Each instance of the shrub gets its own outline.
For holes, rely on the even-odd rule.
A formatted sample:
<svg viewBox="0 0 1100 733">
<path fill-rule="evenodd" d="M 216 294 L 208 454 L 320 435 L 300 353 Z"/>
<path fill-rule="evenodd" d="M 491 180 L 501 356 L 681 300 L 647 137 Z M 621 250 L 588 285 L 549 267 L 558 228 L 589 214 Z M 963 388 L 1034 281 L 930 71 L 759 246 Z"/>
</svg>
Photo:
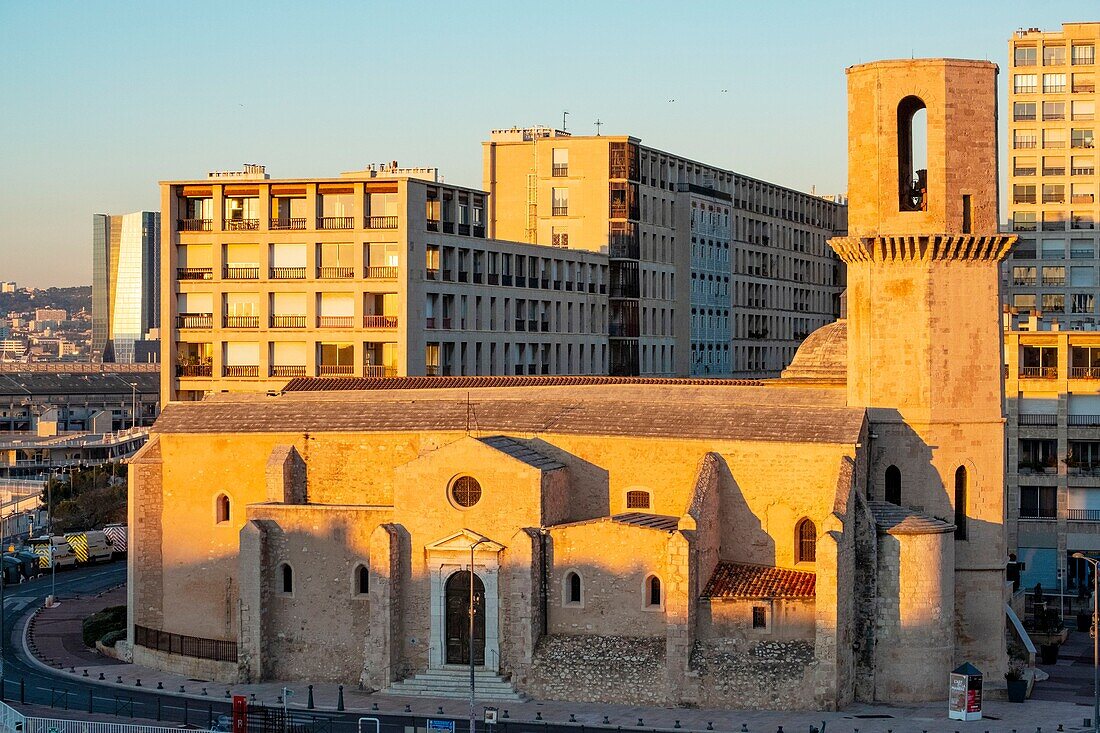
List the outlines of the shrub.
<svg viewBox="0 0 1100 733">
<path fill-rule="evenodd" d="M 126 638 L 126 629 L 117 629 L 109 632 L 102 637 L 99 641 L 105 646 L 110 647 L 114 647 L 117 642 Z"/>
<path fill-rule="evenodd" d="M 84 619 L 82 623 L 82 636 L 85 646 L 94 647 L 96 642 L 111 632 L 118 631 L 125 633 L 126 621 L 126 606 L 121 605 L 106 608 Z"/>
</svg>

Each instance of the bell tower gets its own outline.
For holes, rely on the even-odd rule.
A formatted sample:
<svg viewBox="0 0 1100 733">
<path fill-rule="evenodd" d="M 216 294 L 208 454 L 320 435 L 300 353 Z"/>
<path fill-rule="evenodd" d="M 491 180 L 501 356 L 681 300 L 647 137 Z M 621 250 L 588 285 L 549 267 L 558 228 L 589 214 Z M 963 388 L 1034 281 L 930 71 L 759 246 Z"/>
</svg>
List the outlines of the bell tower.
<svg viewBox="0 0 1100 733">
<path fill-rule="evenodd" d="M 954 631 L 956 664 L 968 660 L 994 677 L 1004 670 L 1004 455 L 1002 351 L 998 267 L 1016 238 L 998 233 L 996 65 L 990 62 L 948 59 L 878 61 L 847 69 L 849 105 L 849 235 L 829 242 L 848 267 L 848 346 L 847 400 L 850 405 L 868 408 L 871 425 L 869 499 L 890 501 L 954 524 Z"/>
</svg>

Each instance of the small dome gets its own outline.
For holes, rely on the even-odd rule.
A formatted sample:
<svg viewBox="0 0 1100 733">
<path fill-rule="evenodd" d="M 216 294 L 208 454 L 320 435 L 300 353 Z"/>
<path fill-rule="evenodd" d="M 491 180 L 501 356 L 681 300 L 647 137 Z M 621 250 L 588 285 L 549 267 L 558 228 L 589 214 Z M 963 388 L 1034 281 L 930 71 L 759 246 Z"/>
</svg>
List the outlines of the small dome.
<svg viewBox="0 0 1100 733">
<path fill-rule="evenodd" d="M 815 330 L 803 341 L 791 362 L 781 375 L 783 379 L 808 379 L 845 382 L 847 377 L 847 326 L 846 319 L 841 319 Z"/>
</svg>

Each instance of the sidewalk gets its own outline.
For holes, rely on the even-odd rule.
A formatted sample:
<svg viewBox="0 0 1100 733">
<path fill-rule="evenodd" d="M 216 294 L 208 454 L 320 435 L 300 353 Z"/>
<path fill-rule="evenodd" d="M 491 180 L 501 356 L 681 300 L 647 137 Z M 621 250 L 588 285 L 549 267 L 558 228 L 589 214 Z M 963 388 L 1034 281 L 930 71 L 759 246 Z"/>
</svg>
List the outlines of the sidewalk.
<svg viewBox="0 0 1100 733">
<path fill-rule="evenodd" d="M 1074 694 L 1046 694 L 1043 684 L 1037 685 L 1035 698 L 1022 705 L 998 701 L 985 701 L 983 721 L 966 723 L 947 720 L 946 702 L 911 706 L 853 705 L 837 713 L 794 711 L 789 712 L 709 710 L 682 708 L 659 708 L 552 701 L 513 703 L 477 703 L 478 714 L 485 704 L 499 706 L 501 718 L 513 722 L 543 722 L 561 724 L 622 726 L 628 728 L 660 729 L 694 731 L 743 731 L 771 733 L 781 726 L 786 733 L 796 733 L 827 722 L 827 733 L 907 733 L 965 731 L 997 733 L 1031 733 L 1041 727 L 1043 731 L 1084 731 L 1083 720 L 1091 717 L 1091 684 L 1084 699 L 1079 684 L 1069 682 Z M 104 685 L 119 694 L 125 689 L 158 689 L 174 695 L 201 700 L 224 699 L 231 694 L 246 695 L 255 702 L 280 705 L 284 683 L 274 682 L 231 686 L 200 681 L 112 660 L 82 647 L 80 620 L 101 608 L 124 602 L 125 590 L 118 590 L 93 598 L 68 599 L 54 609 L 42 609 L 26 631 L 28 644 L 51 662 L 37 662 L 65 675 Z M 422 717 L 468 718 L 469 701 L 366 693 L 349 684 L 343 691 L 345 710 L 367 714 L 411 714 Z M 335 683 L 313 684 L 313 697 L 317 711 L 336 711 L 340 689 Z M 288 702 L 291 708 L 306 709 L 310 687 L 304 683 L 287 683 L 293 693 Z M 1054 681 L 1057 671 L 1048 667 Z"/>
</svg>

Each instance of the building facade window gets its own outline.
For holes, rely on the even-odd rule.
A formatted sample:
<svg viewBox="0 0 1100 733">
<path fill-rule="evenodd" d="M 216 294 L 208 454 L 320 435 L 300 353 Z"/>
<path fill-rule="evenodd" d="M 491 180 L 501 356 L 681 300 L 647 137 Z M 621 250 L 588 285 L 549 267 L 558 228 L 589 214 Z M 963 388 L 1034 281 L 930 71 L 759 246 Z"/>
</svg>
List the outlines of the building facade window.
<svg viewBox="0 0 1100 733">
<path fill-rule="evenodd" d="M 885 476 L 885 501 L 897 505 L 901 506 L 901 472 L 896 466 L 892 465 L 886 469 Z"/>
<path fill-rule="evenodd" d="M 482 489 L 478 481 L 470 476 L 460 476 L 453 481 L 449 491 L 452 501 L 457 507 L 464 508 L 468 508 L 473 506 L 480 500 L 482 493 Z"/>
<path fill-rule="evenodd" d="M 651 508 L 651 495 L 649 491 L 638 489 L 633 489 L 626 492 L 626 509 L 643 509 L 647 510 Z"/>
<path fill-rule="evenodd" d="M 959 466 L 955 473 L 955 500 L 954 513 L 956 529 L 954 537 L 958 540 L 967 540 L 967 509 L 968 477 L 965 466 Z"/>
<path fill-rule="evenodd" d="M 815 524 L 807 518 L 803 518 L 796 526 L 796 548 L 795 559 L 796 563 L 812 563 L 816 561 L 816 548 L 817 534 Z"/>
<path fill-rule="evenodd" d="M 663 593 L 661 580 L 656 575 L 651 575 L 646 578 L 644 589 L 645 591 L 645 605 L 649 608 L 659 608 L 663 607 Z"/>
<path fill-rule="evenodd" d="M 220 494 L 216 500 L 216 524 L 229 523 L 231 506 L 229 498 L 226 494 Z"/>
<path fill-rule="evenodd" d="M 564 216 L 568 215 L 568 208 L 569 204 L 568 189 L 564 188 L 554 187 L 552 190 L 552 215 L 557 216 Z"/>
<path fill-rule="evenodd" d="M 1057 517 L 1057 486 L 1020 486 L 1020 497 L 1019 514 L 1021 518 L 1038 519 L 1052 519 Z"/>
<path fill-rule="evenodd" d="M 278 578 L 279 586 L 279 593 L 285 595 L 292 595 L 294 591 L 293 569 L 289 564 L 284 563 L 279 566 Z"/>
<path fill-rule="evenodd" d="M 354 594 L 358 596 L 366 596 L 369 592 L 369 567 L 363 564 L 356 565 L 353 577 L 354 589 Z"/>
<path fill-rule="evenodd" d="M 767 629 L 767 609 L 763 606 L 754 606 L 752 609 L 752 629 Z"/>
<path fill-rule="evenodd" d="M 582 605 L 583 601 L 583 588 L 581 576 L 576 571 L 569 571 L 564 578 L 563 595 L 564 605 L 577 606 Z"/>
</svg>

